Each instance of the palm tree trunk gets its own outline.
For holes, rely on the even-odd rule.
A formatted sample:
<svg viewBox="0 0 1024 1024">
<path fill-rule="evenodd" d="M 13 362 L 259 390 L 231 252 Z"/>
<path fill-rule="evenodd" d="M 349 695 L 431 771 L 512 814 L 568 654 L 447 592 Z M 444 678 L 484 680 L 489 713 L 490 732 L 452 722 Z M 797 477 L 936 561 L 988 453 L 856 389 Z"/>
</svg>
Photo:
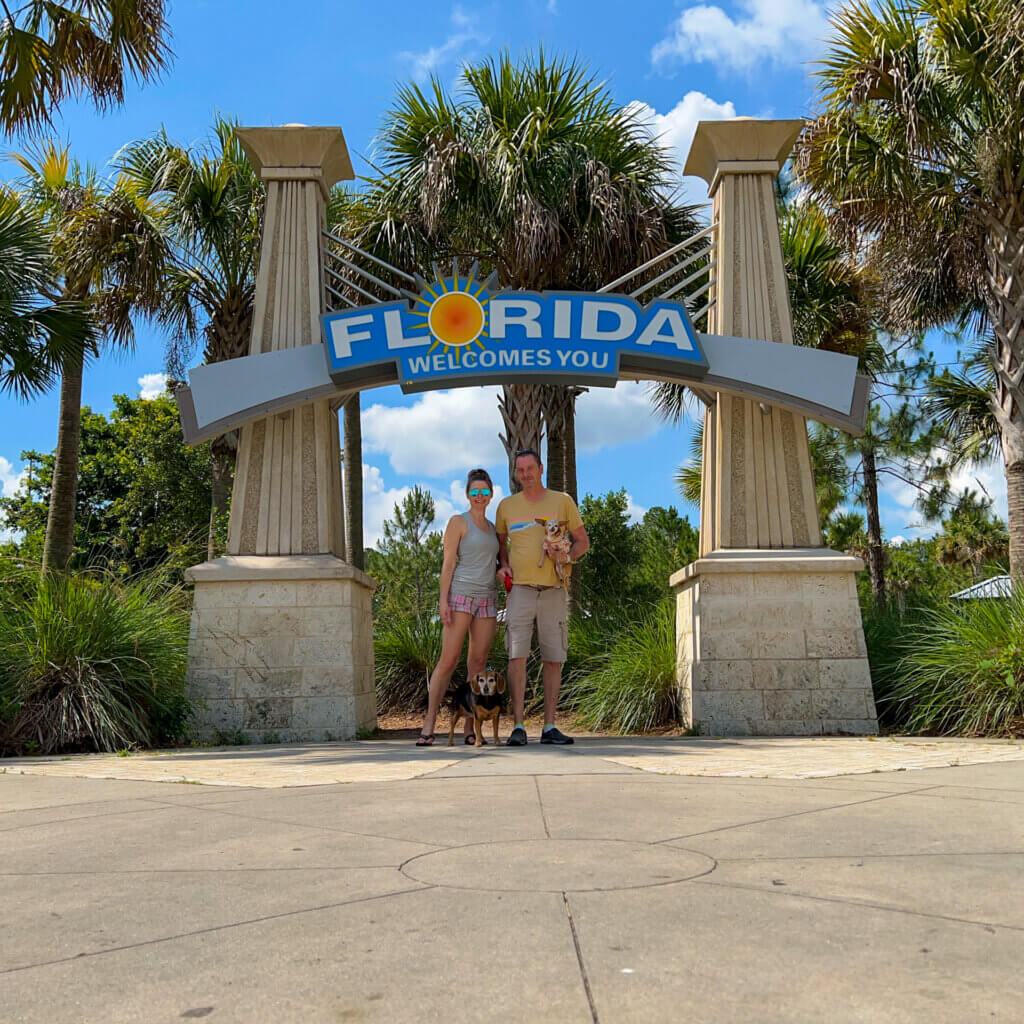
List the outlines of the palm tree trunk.
<svg viewBox="0 0 1024 1024">
<path fill-rule="evenodd" d="M 547 432 L 547 452 L 546 459 L 547 487 L 552 490 L 565 491 L 565 430 L 569 406 L 571 402 L 570 388 L 555 385 L 545 386 L 545 420 Z"/>
<path fill-rule="evenodd" d="M 986 302 L 995 337 L 995 359 L 996 387 L 993 397 L 993 410 L 999 426 L 1007 482 L 1010 573 L 1014 578 L 1024 578 L 1024 199 L 1007 170 L 1004 193 L 1006 197 L 997 215 L 989 216 L 987 228 Z"/>
<path fill-rule="evenodd" d="M 521 489 L 514 473 L 515 452 L 527 448 L 540 452 L 543 435 L 544 385 L 509 384 L 504 386 L 502 395 L 499 399 L 499 408 L 504 422 L 505 434 L 499 436 L 506 450 L 508 462 L 510 493 L 516 493 Z"/>
<path fill-rule="evenodd" d="M 565 490 L 578 505 L 578 491 L 575 426 L 575 406 L 578 395 L 585 389 L 575 388 L 571 389 L 571 398 L 567 412 L 564 435 Z"/>
<path fill-rule="evenodd" d="M 43 569 L 62 572 L 67 570 L 74 550 L 75 519 L 81 434 L 81 400 L 85 353 L 81 353 L 64 366 L 61 388 L 58 435 L 43 555 Z"/>
<path fill-rule="evenodd" d="M 345 402 L 343 423 L 344 439 L 344 492 L 346 547 L 350 564 L 360 569 L 364 569 L 362 452 L 361 435 L 361 408 L 360 395 L 357 391 Z"/>
<path fill-rule="evenodd" d="M 211 510 L 208 534 L 207 559 L 212 561 L 216 556 L 216 535 L 218 522 L 227 508 L 235 461 L 235 454 L 226 435 L 217 439 L 211 447 L 212 465 Z"/>
<path fill-rule="evenodd" d="M 881 606 L 885 601 L 884 550 L 882 544 L 878 496 L 877 470 L 874 450 L 868 447 L 863 453 L 864 488 L 867 517 L 867 557 L 873 600 L 876 606 Z"/>
</svg>

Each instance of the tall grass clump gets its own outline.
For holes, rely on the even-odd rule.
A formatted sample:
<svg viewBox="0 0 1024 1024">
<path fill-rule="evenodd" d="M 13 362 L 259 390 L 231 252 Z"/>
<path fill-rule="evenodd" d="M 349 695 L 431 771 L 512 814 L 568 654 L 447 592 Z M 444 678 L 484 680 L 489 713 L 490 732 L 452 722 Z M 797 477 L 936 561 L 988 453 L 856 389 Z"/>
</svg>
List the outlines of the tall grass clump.
<svg viewBox="0 0 1024 1024">
<path fill-rule="evenodd" d="M 911 730 L 963 735 L 1010 735 L 1024 732 L 1024 588 L 1018 585 L 1010 598 L 949 602 L 927 611 L 903 640 L 904 654 L 898 666 L 899 677 L 891 690 L 889 700 Z"/>
<path fill-rule="evenodd" d="M 442 627 L 440 621 L 401 616 L 395 616 L 376 624 L 374 641 L 376 690 L 379 713 L 419 711 L 426 708 L 429 677 L 440 656 L 442 645 Z"/>
<path fill-rule="evenodd" d="M 188 604 L 182 587 L 169 587 L 157 576 L 123 580 L 104 572 L 72 574 L 41 573 L 38 568 L 8 564 L 0 572 L 0 752 L 10 755 L 72 751 L 111 751 L 181 738 L 186 729 L 190 710 L 184 692 L 189 624 Z"/>
<path fill-rule="evenodd" d="M 605 729 L 623 733 L 642 732 L 678 722 L 680 715 L 676 686 L 675 604 L 670 599 L 647 611 L 621 617 L 626 627 L 608 627 L 602 644 L 594 634 L 586 637 L 590 652 L 568 680 L 566 702 L 577 714 L 580 724 L 589 729 Z"/>
</svg>

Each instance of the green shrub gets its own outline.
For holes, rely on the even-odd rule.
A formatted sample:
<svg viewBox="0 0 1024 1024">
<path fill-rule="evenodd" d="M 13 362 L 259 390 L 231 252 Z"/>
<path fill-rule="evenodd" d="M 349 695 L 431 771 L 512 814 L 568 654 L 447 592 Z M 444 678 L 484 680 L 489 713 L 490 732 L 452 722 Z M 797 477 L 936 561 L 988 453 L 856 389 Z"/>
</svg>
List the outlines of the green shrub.
<svg viewBox="0 0 1024 1024">
<path fill-rule="evenodd" d="M 378 709 L 379 713 L 419 711 L 426 708 L 429 677 L 441 653 L 442 639 L 442 628 L 439 620 L 423 621 L 416 618 L 393 615 L 376 624 L 374 641 L 375 653 L 375 673 Z"/>
<path fill-rule="evenodd" d="M 863 627 L 869 662 L 873 694 L 880 726 L 887 731 L 902 731 L 908 729 L 907 709 L 894 699 L 894 692 L 902 677 L 900 666 L 906 652 L 905 639 L 916 632 L 921 622 L 929 613 L 929 606 L 912 607 L 902 611 L 894 602 L 878 608 L 869 601 L 862 608 Z M 937 606 L 933 600 L 930 607 Z"/>
<path fill-rule="evenodd" d="M 0 751 L 9 754 L 87 750 L 112 751 L 181 738 L 191 711 L 183 690 L 189 625 L 188 605 L 182 587 L 168 587 L 154 576 L 125 581 L 106 573 L 44 574 L 33 568 L 8 564 L 0 571 L 3 595 L 0 604 Z"/>
<path fill-rule="evenodd" d="M 1024 588 L 1018 587 L 1010 598 L 944 603 L 924 613 L 918 623 L 905 633 L 901 643 L 904 653 L 897 667 L 898 674 L 887 700 L 912 730 L 965 735 L 1007 735 L 1024 729 Z"/>
<path fill-rule="evenodd" d="M 622 733 L 642 732 L 679 721 L 675 666 L 675 602 L 668 600 L 643 613 L 623 615 L 624 629 L 611 626 L 581 627 L 580 643 L 589 646 L 587 658 L 570 674 L 566 688 L 566 704 L 576 711 L 581 725 L 591 729 L 611 729 Z"/>
</svg>

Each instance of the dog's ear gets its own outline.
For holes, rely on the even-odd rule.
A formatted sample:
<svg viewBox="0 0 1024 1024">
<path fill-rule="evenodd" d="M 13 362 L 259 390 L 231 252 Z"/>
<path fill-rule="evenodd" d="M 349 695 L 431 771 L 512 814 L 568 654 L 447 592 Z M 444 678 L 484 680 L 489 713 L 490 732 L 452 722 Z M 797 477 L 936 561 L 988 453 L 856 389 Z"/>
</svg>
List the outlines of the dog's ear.
<svg viewBox="0 0 1024 1024">
<path fill-rule="evenodd" d="M 481 693 L 480 681 L 482 677 L 479 673 L 470 680 L 470 688 L 475 695 L 480 695 Z"/>
<path fill-rule="evenodd" d="M 506 690 L 506 681 L 504 675 L 500 673 L 496 673 L 497 687 L 497 693 L 504 693 Z"/>
<path fill-rule="evenodd" d="M 535 517 L 535 523 L 541 525 L 542 527 L 546 526 L 546 522 L 545 518 Z"/>
<path fill-rule="evenodd" d="M 560 521 L 559 525 L 563 530 L 567 530 L 569 525 L 568 521 Z"/>
</svg>

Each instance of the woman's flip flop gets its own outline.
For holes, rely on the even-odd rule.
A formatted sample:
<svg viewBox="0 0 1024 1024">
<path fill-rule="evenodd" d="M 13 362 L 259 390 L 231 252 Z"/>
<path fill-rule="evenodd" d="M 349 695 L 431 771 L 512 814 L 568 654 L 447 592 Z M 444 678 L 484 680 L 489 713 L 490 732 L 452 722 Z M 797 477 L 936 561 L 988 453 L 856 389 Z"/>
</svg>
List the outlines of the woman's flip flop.
<svg viewBox="0 0 1024 1024">
<path fill-rule="evenodd" d="M 432 746 L 434 739 L 434 734 L 421 734 L 417 740 L 415 745 L 419 747 Z"/>
</svg>

